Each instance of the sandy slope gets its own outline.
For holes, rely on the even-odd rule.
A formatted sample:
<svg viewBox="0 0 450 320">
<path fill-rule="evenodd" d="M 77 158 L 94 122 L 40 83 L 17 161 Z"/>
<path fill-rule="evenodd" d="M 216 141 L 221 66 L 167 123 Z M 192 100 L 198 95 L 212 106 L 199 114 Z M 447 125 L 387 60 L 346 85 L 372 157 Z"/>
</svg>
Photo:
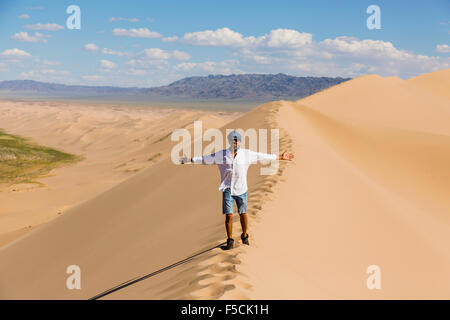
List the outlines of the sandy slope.
<svg viewBox="0 0 450 320">
<path fill-rule="evenodd" d="M 449 99 L 450 97 L 450 69 L 446 69 L 434 72 L 411 78 L 405 81 L 416 89 L 425 90 L 431 92 L 439 96 Z"/>
<path fill-rule="evenodd" d="M 188 262 L 109 295 L 105 298 L 135 299 L 160 298 L 268 298 L 272 299 L 327 298 L 333 299 L 350 298 L 450 298 L 450 203 L 448 195 L 450 188 L 450 100 L 426 88 L 418 89 L 421 83 L 441 84 L 441 72 L 433 81 L 433 74 L 417 78 L 414 85 L 397 78 L 384 78 L 374 75 L 360 77 L 296 102 L 281 101 L 264 105 L 227 124 L 226 128 L 281 127 L 281 149 L 292 149 L 296 155 L 294 162 L 281 164 L 279 172 L 273 176 L 261 177 L 254 165 L 249 173 L 250 247 L 244 247 L 236 240 L 237 248 L 226 252 L 216 248 Z M 193 166 L 176 166 L 167 160 L 162 160 L 102 194 L 78 206 L 0 250 L 0 298 L 88 298 L 132 278 L 150 273 L 217 245 L 224 240 L 223 218 L 220 212 L 221 198 L 217 189 L 219 174 L 215 167 Z M 69 291 L 65 288 L 66 266 L 78 264 L 82 271 L 82 290 Z M 381 268 L 382 290 L 368 290 L 366 268 L 374 264 Z M 237 240 L 241 231 L 235 220 L 234 235 Z"/>
<path fill-rule="evenodd" d="M 50 220 L 72 207 L 93 197 L 146 168 L 168 157 L 172 145 L 168 136 L 173 129 L 184 127 L 189 129 L 194 120 L 202 120 L 205 128 L 221 126 L 237 116 L 231 113 L 137 107 L 95 105 L 59 102 L 24 102 L 2 101 L 0 105 L 0 127 L 11 133 L 25 136 L 43 145 L 49 146 L 85 157 L 84 161 L 52 171 L 49 176 L 38 180 L 44 185 L 35 184 L 7 185 L 0 186 L 0 247 L 40 224 Z"/>
<path fill-rule="evenodd" d="M 405 298 L 409 299 L 426 298 L 450 299 L 450 189 L 450 101 L 433 96 L 406 83 L 371 75 L 356 79 L 294 103 L 285 103 L 280 110 L 279 125 L 285 128 L 292 139 L 297 159 L 286 171 L 285 182 L 278 185 L 275 191 L 276 197 L 260 212 L 264 219 L 254 229 L 255 242 L 241 259 L 242 263 L 238 270 L 246 275 L 253 288 L 243 291 L 251 298 L 290 299 L 307 298 L 354 299 Z M 382 290 L 368 290 L 366 268 L 374 264 L 381 268 Z M 423 76 L 427 85 L 434 82 L 439 88 L 442 72 Z M 415 83 L 423 82 L 419 76 Z"/>
<path fill-rule="evenodd" d="M 219 173 L 215 166 L 177 166 L 166 158 L 98 196 L 73 208 L 50 222 L 37 228 L 22 238 L 0 249 L 0 298 L 89 298 L 119 283 L 139 275 L 154 271 L 222 242 L 224 235 L 221 207 L 221 193 L 217 190 Z M 231 125 L 237 128 L 253 127 L 264 128 L 265 118 L 272 110 L 251 112 Z M 82 290 L 68 291 L 65 286 L 67 277 L 66 268 L 72 264 L 80 265 L 82 272 Z M 192 291 L 188 286 L 171 291 L 170 282 L 154 291 L 146 289 L 145 297 L 167 297 L 184 295 Z M 191 280 L 200 277 L 199 270 L 193 268 L 184 276 Z M 255 168 L 250 174 L 254 185 L 259 186 Z M 222 252 L 217 248 L 213 254 Z M 160 292 L 164 288 L 168 292 Z"/>
</svg>

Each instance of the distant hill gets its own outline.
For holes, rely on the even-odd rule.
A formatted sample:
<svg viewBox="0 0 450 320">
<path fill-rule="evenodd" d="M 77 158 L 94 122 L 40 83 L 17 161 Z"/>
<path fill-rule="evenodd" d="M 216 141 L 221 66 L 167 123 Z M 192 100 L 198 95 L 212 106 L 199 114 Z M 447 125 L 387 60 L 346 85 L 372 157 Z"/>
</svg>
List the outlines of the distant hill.
<svg viewBox="0 0 450 320">
<path fill-rule="evenodd" d="M 107 86 L 88 86 L 72 85 L 68 85 L 53 83 L 40 82 L 32 80 L 13 80 L 9 81 L 0 81 L 0 91 L 16 91 L 25 92 L 48 93 L 71 93 L 94 94 L 102 94 L 106 93 L 113 94 L 118 94 L 132 92 L 137 92 L 143 89 L 133 88 L 127 88 Z"/>
<path fill-rule="evenodd" d="M 83 98 L 88 97 L 97 97 L 110 98 L 125 97 L 129 99 L 146 100 L 169 99 L 173 98 L 178 99 L 203 100 L 213 99 L 228 100 L 249 100 L 295 98 L 302 98 L 350 79 L 351 78 L 309 77 L 295 77 L 279 73 L 281 74 L 251 74 L 229 75 L 216 75 L 189 77 L 164 86 L 149 88 L 129 88 L 106 86 L 91 86 L 69 85 L 39 82 L 31 80 L 0 81 L 0 92 L 17 93 L 33 93 L 46 96 Z"/>
</svg>

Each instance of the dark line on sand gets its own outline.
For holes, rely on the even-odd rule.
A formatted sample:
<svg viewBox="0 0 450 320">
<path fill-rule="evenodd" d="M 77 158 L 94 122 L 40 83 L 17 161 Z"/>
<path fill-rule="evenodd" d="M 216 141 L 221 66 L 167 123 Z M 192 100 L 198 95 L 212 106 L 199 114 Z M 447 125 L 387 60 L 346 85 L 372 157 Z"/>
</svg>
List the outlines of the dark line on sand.
<svg viewBox="0 0 450 320">
<path fill-rule="evenodd" d="M 224 241 L 223 243 L 208 249 L 182 260 L 168 266 L 146 275 L 141 277 L 137 277 L 122 283 L 108 290 L 93 297 L 87 300 L 96 300 L 117 291 L 134 284 L 141 281 L 173 268 L 177 266 L 185 263 L 200 255 L 226 244 Z"/>
</svg>

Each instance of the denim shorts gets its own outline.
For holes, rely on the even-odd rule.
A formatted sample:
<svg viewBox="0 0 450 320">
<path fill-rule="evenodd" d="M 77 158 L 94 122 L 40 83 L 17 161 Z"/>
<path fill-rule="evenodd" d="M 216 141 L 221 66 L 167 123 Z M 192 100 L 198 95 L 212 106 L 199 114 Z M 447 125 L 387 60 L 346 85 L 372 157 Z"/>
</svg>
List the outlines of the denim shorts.
<svg viewBox="0 0 450 320">
<path fill-rule="evenodd" d="M 241 195 L 236 196 L 232 195 L 231 194 L 231 190 L 232 189 L 228 188 L 223 191 L 223 200 L 222 204 L 223 210 L 223 214 L 232 214 L 233 212 L 233 206 L 235 200 L 236 202 L 238 213 L 241 214 L 246 213 L 247 209 L 247 192 Z"/>
</svg>

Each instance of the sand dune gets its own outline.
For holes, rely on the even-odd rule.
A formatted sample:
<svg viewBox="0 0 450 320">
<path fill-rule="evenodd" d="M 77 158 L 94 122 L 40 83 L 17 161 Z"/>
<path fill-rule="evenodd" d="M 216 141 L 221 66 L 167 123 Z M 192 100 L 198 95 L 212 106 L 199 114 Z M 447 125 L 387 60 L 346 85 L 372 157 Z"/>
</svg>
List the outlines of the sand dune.
<svg viewBox="0 0 450 320">
<path fill-rule="evenodd" d="M 279 125 L 287 130 L 293 141 L 294 150 L 297 155 L 296 163 L 288 167 L 284 176 L 286 180 L 274 190 L 276 197 L 260 213 L 263 217 L 262 222 L 255 227 L 255 245 L 247 249 L 239 269 L 253 286 L 251 290 L 243 290 L 250 298 L 271 299 L 327 298 L 332 299 L 448 299 L 450 294 L 450 201 L 448 196 L 450 189 L 450 136 L 448 132 L 450 102 L 409 87 L 408 83 L 366 75 L 294 103 L 286 103 L 280 108 Z M 368 290 L 366 268 L 372 264 L 381 267 L 382 290 Z M 433 74 L 423 76 L 432 83 Z M 429 103 L 421 104 L 425 99 L 430 99 Z"/>
<path fill-rule="evenodd" d="M 408 79 L 406 82 L 413 87 L 428 91 L 444 98 L 450 99 L 450 69 L 446 69 L 438 71 L 422 75 Z"/>
<path fill-rule="evenodd" d="M 383 78 L 377 75 L 367 75 L 328 89 L 301 100 L 301 104 L 311 108 L 336 119 L 363 124 L 374 125 L 429 133 L 449 135 L 448 117 L 450 116 L 450 110 L 447 99 L 427 91 L 418 91 L 406 81 L 401 81 Z"/>
<path fill-rule="evenodd" d="M 294 162 L 282 163 L 279 172 L 272 176 L 260 176 L 255 165 L 249 172 L 250 247 L 241 246 L 226 252 L 215 247 L 226 238 L 220 211 L 221 196 L 217 189 L 219 174 L 214 166 L 178 166 L 164 159 L 98 196 L 77 206 L 0 250 L 0 298 L 86 299 L 133 278 L 146 275 L 208 249 L 212 249 L 194 259 L 111 294 L 105 299 L 171 299 L 184 298 L 207 299 L 247 298 L 280 299 L 389 299 L 450 299 L 450 201 L 448 195 L 450 188 L 450 99 L 432 89 L 448 79 L 448 70 L 405 80 L 370 75 L 357 78 L 296 102 L 282 101 L 264 104 L 221 128 L 262 128 L 275 127 L 281 129 L 281 149 L 291 149 L 296 155 Z M 66 267 L 73 264 L 80 265 L 82 273 L 82 290 L 66 290 Z M 381 269 L 381 290 L 368 290 L 366 268 L 375 264 Z M 234 234 L 237 240 L 241 229 L 235 219 Z"/>
<path fill-rule="evenodd" d="M 0 298 L 75 298 L 87 299 L 119 283 L 166 266 L 222 242 L 224 233 L 220 205 L 221 195 L 217 190 L 219 173 L 216 167 L 178 166 L 166 158 L 98 196 L 71 209 L 55 219 L 37 228 L 22 238 L 0 249 L 0 268 L 2 272 L 0 279 Z M 80 265 L 83 275 L 83 290 L 66 290 L 65 283 L 67 277 L 66 268 L 72 264 Z M 230 125 L 238 127 L 254 126 L 263 128 L 268 111 L 251 112 Z M 171 294 L 148 292 L 146 297 L 165 297 Z M 257 181 L 256 168 L 250 175 Z M 193 276 L 197 275 L 197 270 L 191 270 Z"/>
<path fill-rule="evenodd" d="M 194 120 L 202 120 L 204 128 L 221 126 L 236 117 L 239 113 L 211 112 L 179 109 L 96 105 L 56 102 L 24 102 L 2 101 L 0 105 L 0 127 L 11 133 L 26 136 L 38 143 L 85 157 L 84 161 L 52 171 L 49 176 L 38 180 L 41 184 L 0 185 L 0 246 L 7 243 L 37 226 L 52 219 L 65 212 L 70 208 L 95 196 L 148 167 L 168 157 L 172 145 L 168 135 L 176 128 L 190 126 Z"/>
</svg>

